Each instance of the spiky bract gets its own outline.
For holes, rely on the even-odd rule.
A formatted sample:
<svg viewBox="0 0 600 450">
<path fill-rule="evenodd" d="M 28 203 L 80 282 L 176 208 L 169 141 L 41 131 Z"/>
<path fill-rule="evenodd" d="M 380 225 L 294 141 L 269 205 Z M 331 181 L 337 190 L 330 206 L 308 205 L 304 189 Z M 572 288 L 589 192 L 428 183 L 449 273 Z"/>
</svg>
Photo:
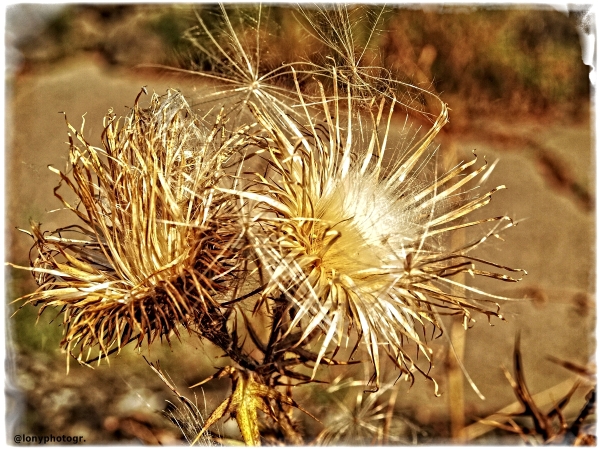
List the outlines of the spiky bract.
<svg viewBox="0 0 600 450">
<path fill-rule="evenodd" d="M 76 204 L 68 201 L 55 189 L 56 195 L 80 222 L 46 235 L 34 224 L 32 234 L 37 254 L 31 268 L 40 287 L 36 292 L 25 297 L 29 303 L 42 304 L 40 314 L 47 306 L 58 306 L 64 313 L 65 334 L 62 345 L 68 350 L 79 346 L 81 355 L 83 350 L 98 346 L 100 356 L 135 339 L 139 347 L 146 337 L 148 342 L 177 331 L 177 325 L 196 326 L 230 288 L 231 273 L 237 265 L 235 247 L 241 237 L 233 200 L 214 188 L 221 185 L 224 174 L 223 166 L 235 150 L 242 134 L 232 133 L 227 140 L 222 135 L 221 115 L 211 129 L 201 122 L 179 92 L 169 91 L 166 96 L 153 95 L 148 109 L 142 109 L 138 102 L 121 122 L 111 111 L 106 117 L 102 138 L 103 150 L 91 145 L 69 124 L 71 176 L 53 169 L 76 196 Z"/>
</svg>

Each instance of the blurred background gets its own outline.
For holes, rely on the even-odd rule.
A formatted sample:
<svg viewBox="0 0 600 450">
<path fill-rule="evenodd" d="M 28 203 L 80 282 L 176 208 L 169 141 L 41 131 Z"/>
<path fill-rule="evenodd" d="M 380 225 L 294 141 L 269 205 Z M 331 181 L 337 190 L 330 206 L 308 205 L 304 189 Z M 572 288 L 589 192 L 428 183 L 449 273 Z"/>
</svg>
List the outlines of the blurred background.
<svg viewBox="0 0 600 450">
<path fill-rule="evenodd" d="M 564 413 L 569 424 L 579 414 L 593 385 L 590 375 L 595 349 L 595 168 L 589 67 L 582 62 L 582 36 L 594 26 L 585 9 L 564 11 L 547 8 L 451 6 L 385 9 L 364 57 L 391 70 L 396 76 L 436 92 L 450 107 L 450 121 L 437 138 L 443 160 L 449 162 L 470 159 L 472 150 L 498 164 L 486 183 L 488 189 L 504 183 L 509 189 L 497 193 L 484 211 L 486 216 L 508 215 L 520 223 L 484 249 L 485 259 L 529 271 L 524 280 L 514 286 L 496 282 L 484 286 L 488 291 L 520 300 L 502 303 L 503 321 L 482 319 L 465 333 L 450 320 L 445 335 L 434 343 L 436 364 L 432 372 L 440 384 L 441 397 L 435 397 L 432 384 L 422 378 L 411 388 L 401 381 L 395 404 L 395 434 L 405 443 L 433 444 L 444 443 L 505 444 L 523 442 L 518 436 L 480 422 L 499 411 L 518 412 L 521 408 L 501 367 L 512 372 L 515 337 L 520 332 L 526 382 L 542 411 L 547 412 L 577 382 L 581 383 Z M 217 8 L 209 5 L 66 5 L 20 4 L 6 8 L 6 245 L 7 261 L 28 266 L 30 238 L 16 228 L 28 229 L 30 219 L 42 223 L 45 230 L 54 230 L 68 219 L 52 191 L 59 181 L 46 167 L 66 168 L 68 147 L 64 112 L 77 129 L 85 116 L 84 136 L 98 145 L 104 116 L 109 109 L 124 115 L 143 85 L 160 94 L 174 87 L 199 102 L 207 81 L 153 66 L 212 69 L 182 34 L 197 23 L 195 12 L 203 16 Z M 67 376 L 65 355 L 57 348 L 62 335 L 60 311 L 46 312 L 36 323 L 37 310 L 29 305 L 10 318 L 19 305 L 11 301 L 37 288 L 29 272 L 7 268 L 6 301 L 7 305 L 7 437 L 17 433 L 83 435 L 87 444 L 133 443 L 162 444 L 183 443 L 181 432 L 160 414 L 175 398 L 138 354 L 129 348 L 93 370 L 73 362 Z M 211 375 L 222 360 L 216 350 L 190 337 L 171 346 L 158 344 L 142 353 L 150 360 L 159 362 L 183 393 L 197 399 L 201 410 L 209 414 L 222 400 L 228 381 L 212 383 L 193 393 L 185 388 Z M 321 44 L 303 28 L 301 15 L 291 6 L 264 6 L 263 53 L 266 65 L 298 60 L 319 61 Z M 304 387 L 296 399 L 314 414 L 335 416 L 337 405 L 317 388 Z M 365 42 L 380 9 L 356 6 L 350 11 L 366 18 L 354 31 Z M 469 375 L 487 399 L 481 400 L 467 384 L 447 343 L 451 339 Z M 324 426 L 300 415 L 308 438 L 315 437 Z M 357 397 L 357 390 L 347 389 L 334 394 L 351 408 Z M 237 436 L 234 421 L 220 423 L 222 433 Z"/>
</svg>

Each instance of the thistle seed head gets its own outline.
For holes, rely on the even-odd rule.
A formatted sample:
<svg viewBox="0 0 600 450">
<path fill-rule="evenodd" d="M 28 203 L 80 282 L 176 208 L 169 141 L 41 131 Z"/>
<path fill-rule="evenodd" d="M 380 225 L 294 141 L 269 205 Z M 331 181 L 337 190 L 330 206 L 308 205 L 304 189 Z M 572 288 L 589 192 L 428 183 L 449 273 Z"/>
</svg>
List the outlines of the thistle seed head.
<svg viewBox="0 0 600 450">
<path fill-rule="evenodd" d="M 222 138 L 222 125 L 220 115 L 212 129 L 201 123 L 180 93 L 171 91 L 165 96 L 153 95 L 148 109 L 142 109 L 137 100 L 130 113 L 121 121 L 111 112 L 106 116 L 102 142 L 104 149 L 92 146 L 69 124 L 71 175 L 52 169 L 74 193 L 78 203 L 71 204 L 55 189 L 56 195 L 79 221 L 75 224 L 48 234 L 34 224 L 32 234 L 36 255 L 31 268 L 40 287 L 36 292 L 25 297 L 27 303 L 42 304 L 40 314 L 48 306 L 60 306 L 64 315 L 65 334 L 62 344 L 68 352 L 78 346 L 81 351 L 99 346 L 99 357 L 133 340 L 138 347 L 146 339 L 150 344 L 155 338 L 178 332 L 178 325 L 187 327 L 199 324 L 202 316 L 210 313 L 216 303 L 231 287 L 232 272 L 238 263 L 236 247 L 241 235 L 234 200 L 215 189 L 224 182 L 224 164 L 234 152 L 239 140 L 234 133 L 227 139 Z"/>
<path fill-rule="evenodd" d="M 293 306 L 290 331 L 298 325 L 302 331 L 301 342 L 318 329 L 323 335 L 316 367 L 327 351 L 337 352 L 347 338 L 349 329 L 355 329 L 370 356 L 378 386 L 380 369 L 380 353 L 386 353 L 402 372 L 411 377 L 415 370 L 428 374 L 413 362 L 405 344 L 413 343 L 429 361 L 431 352 L 425 339 L 427 326 L 438 327 L 440 314 L 459 314 L 469 323 L 473 312 L 498 316 L 498 305 L 488 295 L 472 289 L 473 296 L 464 293 L 469 287 L 454 279 L 461 272 L 515 281 L 508 276 L 481 270 L 474 263 L 486 263 L 467 254 L 478 242 L 461 249 L 452 249 L 440 244 L 443 235 L 461 227 L 474 226 L 490 220 L 501 222 L 508 218 L 501 217 L 464 223 L 460 219 L 489 202 L 491 194 L 502 186 L 478 197 L 466 194 L 453 201 L 448 200 L 465 191 L 464 186 L 484 170 L 486 165 L 472 172 L 467 171 L 477 160 L 462 164 L 426 183 L 419 176 L 423 162 L 431 155 L 430 143 L 446 118 L 445 106 L 429 133 L 404 155 L 393 155 L 391 164 L 383 164 L 395 100 L 371 101 L 370 122 L 362 118 L 359 133 L 354 132 L 354 122 L 361 112 L 355 111 L 351 85 L 346 85 L 347 98 L 322 96 L 317 113 L 307 106 L 298 88 L 298 102 L 306 112 L 302 125 L 286 116 L 273 120 L 256 106 L 251 109 L 265 132 L 271 158 L 270 173 L 257 179 L 255 193 L 238 193 L 256 203 L 249 231 L 251 241 L 268 282 L 262 295 L 287 298 Z"/>
</svg>

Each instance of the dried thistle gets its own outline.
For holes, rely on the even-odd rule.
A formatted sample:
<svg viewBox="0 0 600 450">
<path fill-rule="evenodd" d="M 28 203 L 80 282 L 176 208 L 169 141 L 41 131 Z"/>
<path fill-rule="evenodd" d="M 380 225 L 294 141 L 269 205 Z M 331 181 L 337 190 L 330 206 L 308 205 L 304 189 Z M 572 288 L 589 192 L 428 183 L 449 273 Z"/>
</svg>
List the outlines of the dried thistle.
<svg viewBox="0 0 600 450">
<path fill-rule="evenodd" d="M 26 303 L 41 304 L 40 315 L 48 306 L 57 306 L 63 311 L 65 330 L 62 345 L 69 352 L 79 345 L 79 360 L 84 350 L 99 346 L 99 358 L 133 340 L 140 346 L 145 339 L 150 343 L 162 335 L 168 340 L 170 332 L 179 333 L 177 326 L 197 326 L 231 288 L 232 271 L 238 265 L 236 246 L 240 236 L 234 201 L 214 189 L 224 177 L 223 165 L 230 158 L 242 134 L 233 134 L 228 140 L 222 137 L 223 126 L 219 115 L 212 129 L 206 127 L 192 111 L 180 93 L 170 91 L 165 97 L 153 95 L 148 109 L 142 109 L 136 100 L 134 107 L 121 123 L 111 111 L 106 117 L 102 141 L 104 149 L 93 147 L 69 123 L 71 176 L 51 168 L 75 194 L 77 203 L 69 203 L 55 188 L 55 194 L 78 219 L 78 223 L 46 234 L 34 223 L 30 234 L 34 239 L 35 258 L 30 269 L 40 287 L 37 291 L 22 298 Z"/>
<path fill-rule="evenodd" d="M 146 111 L 136 103 L 121 125 L 112 112 L 106 118 L 102 150 L 92 146 L 69 124 L 71 175 L 55 171 L 78 199 L 75 206 L 54 191 L 80 222 L 46 235 L 33 225 L 36 256 L 30 268 L 41 288 L 22 299 L 29 303 L 60 307 L 64 315 L 66 351 L 99 349 L 99 358 L 134 340 L 138 347 L 186 327 L 221 348 L 232 361 L 206 380 L 229 376 L 232 392 L 201 425 L 193 444 L 222 417 L 235 417 L 246 445 L 266 443 L 265 430 L 293 444 L 303 443 L 290 411 L 302 408 L 292 397 L 293 382 L 312 383 L 320 366 L 346 363 L 335 358 L 342 347 L 354 348 L 347 362 L 361 345 L 368 352 L 376 391 L 380 386 L 381 356 L 386 354 L 405 377 L 413 379 L 416 370 L 429 379 L 429 367 L 419 367 L 409 345 L 432 366 L 428 335 L 441 328 L 441 315 L 460 315 L 466 328 L 477 314 L 500 317 L 497 296 L 483 292 L 457 278 L 463 274 L 512 281 L 518 280 L 496 270 L 519 271 L 470 255 L 486 239 L 513 225 L 507 216 L 467 220 L 467 215 L 489 203 L 492 195 L 504 185 L 478 195 L 472 184 L 487 169 L 487 162 L 473 171 L 477 158 L 444 172 L 426 176 L 434 160 L 433 140 L 447 121 L 447 106 L 436 96 L 423 89 L 393 79 L 386 69 L 365 63 L 365 52 L 355 45 L 352 26 L 345 8 L 317 9 L 317 16 L 334 27 L 332 39 L 316 21 L 312 23 L 316 36 L 332 52 L 321 62 L 286 63 L 272 69 L 261 64 L 261 7 L 253 24 L 255 41 L 234 24 L 222 5 L 218 32 L 198 14 L 199 25 L 187 36 L 211 62 L 212 72 L 192 72 L 222 84 L 206 100 L 223 102 L 214 122 L 207 125 L 191 110 L 181 94 L 170 92 L 164 97 L 153 96 Z M 392 386 L 385 385 L 377 395 L 357 397 L 357 408 L 349 415 L 360 423 L 359 434 L 383 443 L 389 436 L 393 400 L 385 414 L 377 399 Z M 393 115 L 399 109 L 422 116 L 432 128 L 392 149 Z M 487 224 L 494 224 L 462 248 L 449 248 L 449 237 L 457 230 Z M 250 175 L 249 155 L 260 157 L 267 170 Z M 333 441 L 342 434 L 337 423 L 322 433 L 321 441 Z M 262 331 L 246 313 L 266 313 L 267 325 Z M 308 90 L 301 77 L 313 78 L 317 93 Z M 197 425 L 196 410 L 179 396 Z M 302 365 L 312 370 L 312 377 L 301 371 Z M 178 394 L 155 365 L 160 377 Z"/>
<path fill-rule="evenodd" d="M 387 353 L 401 371 L 411 378 L 415 368 L 427 376 L 427 372 L 416 366 L 405 348 L 407 343 L 414 343 L 426 358 L 431 357 L 424 331 L 428 322 L 437 328 L 440 314 L 462 314 L 466 327 L 474 311 L 488 316 L 499 316 L 495 297 L 453 280 L 458 274 L 465 273 L 509 281 L 518 281 L 506 275 L 481 269 L 476 264 L 517 271 L 467 254 L 498 230 L 494 230 L 462 248 L 450 249 L 443 245 L 442 237 L 458 229 L 493 221 L 512 221 L 504 216 L 464 223 L 460 220 L 471 212 L 489 203 L 492 194 L 503 186 L 479 196 L 468 195 L 463 187 L 486 169 L 486 164 L 472 172 L 467 171 L 477 160 L 463 163 L 428 182 L 420 178 L 423 160 L 428 158 L 432 140 L 446 120 L 445 107 L 430 131 L 402 155 L 393 152 L 387 164 L 388 140 L 395 101 L 372 100 L 371 127 L 354 132 L 352 85 L 347 85 L 347 98 L 339 96 L 328 98 L 322 88 L 321 110 L 316 115 L 306 104 L 298 86 L 298 99 L 305 112 L 304 122 L 300 124 L 286 116 L 279 118 L 285 128 L 257 107 L 249 105 L 266 134 L 263 143 L 271 158 L 270 173 L 257 178 L 255 191 L 237 192 L 255 204 L 249 227 L 251 241 L 267 280 L 264 296 L 284 296 L 293 304 L 290 331 L 299 325 L 302 332 L 299 344 L 318 328 L 324 335 L 315 369 L 327 350 L 338 351 L 352 328 L 356 329 L 373 362 L 375 382 L 379 385 L 380 353 Z M 474 295 L 465 296 L 456 286 Z"/>
</svg>

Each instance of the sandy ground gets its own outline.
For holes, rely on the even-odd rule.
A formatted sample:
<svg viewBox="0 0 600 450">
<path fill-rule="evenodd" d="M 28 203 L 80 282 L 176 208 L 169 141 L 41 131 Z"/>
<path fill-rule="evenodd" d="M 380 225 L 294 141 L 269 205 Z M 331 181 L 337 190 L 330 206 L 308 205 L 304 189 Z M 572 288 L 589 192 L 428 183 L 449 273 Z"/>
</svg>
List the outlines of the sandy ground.
<svg viewBox="0 0 600 450">
<path fill-rule="evenodd" d="M 490 290 L 522 300 L 502 303 L 505 321 L 493 320 L 490 327 L 483 316 L 465 336 L 464 366 L 487 400 L 481 400 L 464 384 L 465 419 L 467 423 L 497 411 L 516 400 L 500 367 L 512 368 L 512 351 L 517 331 L 521 334 L 525 372 L 531 392 L 538 393 L 559 386 L 540 401 L 550 403 L 566 392 L 564 381 L 575 376 L 548 359 L 548 355 L 580 364 L 589 364 L 595 351 L 595 217 L 592 198 L 595 179 L 590 123 L 571 124 L 518 121 L 514 123 L 494 123 L 485 119 L 459 135 L 449 133 L 440 137 L 441 151 L 454 151 L 469 158 L 472 150 L 491 161 L 500 160 L 485 187 L 505 184 L 509 189 L 496 193 L 485 215 L 509 215 L 520 223 L 503 234 L 504 242 L 491 239 L 481 254 L 506 266 L 524 268 L 529 273 L 520 284 L 490 283 Z M 192 95 L 201 95 L 190 80 L 106 69 L 92 58 L 69 61 L 50 71 L 27 74 L 9 82 L 6 109 L 6 223 L 5 238 L 8 260 L 26 265 L 30 243 L 28 237 L 16 231 L 15 226 L 27 228 L 30 219 L 43 223 L 43 229 L 53 230 L 65 219 L 64 212 L 50 212 L 61 206 L 51 193 L 58 180 L 46 167 L 65 168 L 68 147 L 64 111 L 77 129 L 85 113 L 85 135 L 96 143 L 102 129 L 102 118 L 109 108 L 124 114 L 143 85 L 161 94 L 169 87 L 177 87 Z M 110 432 L 125 417 L 143 413 L 150 417 L 163 407 L 169 393 L 155 380 L 142 359 L 132 353 L 114 358 L 110 368 L 91 369 L 74 367 L 70 375 L 64 375 L 64 356 L 53 350 L 61 336 L 50 314 L 34 327 L 32 311 L 20 313 L 31 323 L 17 327 L 13 318 L 9 328 L 16 333 L 26 329 L 29 348 L 39 343 L 40 355 L 29 352 L 12 353 L 23 336 L 13 335 L 9 340 L 8 412 L 13 432 L 85 433 L 90 444 L 129 438 L 131 434 Z M 420 379 L 412 389 L 401 387 L 396 409 L 419 424 L 427 424 L 448 416 L 449 394 L 443 355 L 447 350 L 447 338 L 441 338 L 436 349 L 441 362 L 432 370 L 440 382 L 441 398 L 434 397 L 432 384 Z M 213 362 L 196 341 L 197 352 L 186 351 L 185 359 L 167 348 L 155 350 L 151 357 L 160 359 L 180 386 L 190 385 L 211 373 Z M 63 429 L 48 429 L 48 418 L 40 418 L 36 410 L 61 411 L 79 402 L 84 405 L 85 413 L 72 413 L 74 418 L 55 425 Z M 9 298 L 35 288 L 29 277 L 9 269 Z M 70 395 L 50 386 L 44 395 L 36 393 L 39 386 L 50 381 L 69 388 Z M 582 387 L 571 403 L 571 413 L 580 409 L 586 389 Z M 207 392 L 208 408 L 216 406 L 217 397 Z M 125 397 L 117 404 L 116 393 Z"/>
</svg>

